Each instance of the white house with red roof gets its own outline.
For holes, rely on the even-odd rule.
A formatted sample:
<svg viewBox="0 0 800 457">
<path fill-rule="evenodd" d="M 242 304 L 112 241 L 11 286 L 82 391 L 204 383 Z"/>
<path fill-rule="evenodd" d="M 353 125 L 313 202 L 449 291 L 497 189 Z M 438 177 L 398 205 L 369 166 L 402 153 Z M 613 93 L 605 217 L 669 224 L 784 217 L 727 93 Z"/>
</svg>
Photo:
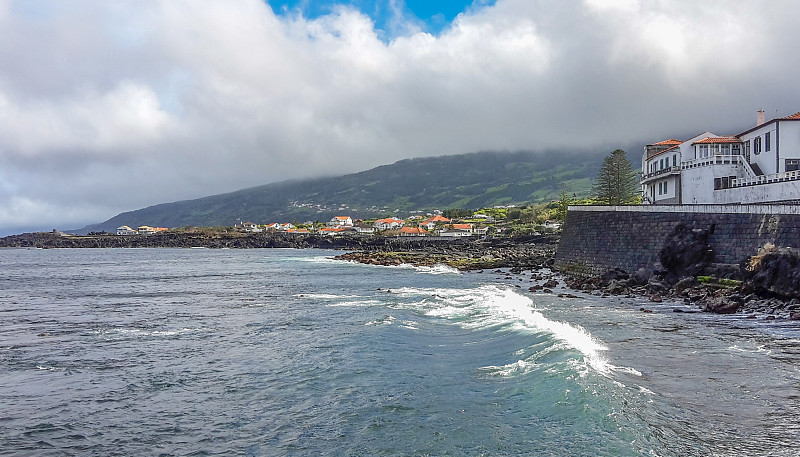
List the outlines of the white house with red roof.
<svg viewBox="0 0 800 457">
<path fill-rule="evenodd" d="M 326 225 L 329 227 L 351 227 L 355 224 L 350 216 L 334 216 Z"/>
<path fill-rule="evenodd" d="M 134 235 L 138 234 L 138 232 L 130 227 L 126 225 L 125 225 L 118 227 L 116 231 L 117 235 L 123 235 L 125 236 L 130 235 Z"/>
<path fill-rule="evenodd" d="M 439 225 L 449 223 L 451 222 L 451 220 L 440 215 L 437 215 L 426 219 L 419 224 L 419 227 L 427 229 L 428 231 L 432 230 L 436 227 L 438 222 Z"/>
<path fill-rule="evenodd" d="M 383 219 L 378 219 L 373 223 L 373 227 L 378 230 L 389 230 L 403 227 L 405 225 L 405 221 L 403 220 L 392 218 L 385 218 Z"/>
<path fill-rule="evenodd" d="M 800 112 L 789 116 L 765 121 L 764 112 L 758 111 L 756 126 L 736 135 L 718 135 L 706 132 L 684 141 L 670 139 L 645 146 L 642 161 L 642 195 L 644 204 L 731 204 L 800 201 Z"/>
<path fill-rule="evenodd" d="M 469 237 L 474 235 L 474 228 L 472 224 L 447 224 L 444 229 L 439 231 L 437 235 L 444 237 Z"/>
<path fill-rule="evenodd" d="M 430 233 L 424 229 L 419 227 L 403 227 L 399 230 L 398 235 L 400 237 L 424 237 L 430 235 Z"/>
</svg>

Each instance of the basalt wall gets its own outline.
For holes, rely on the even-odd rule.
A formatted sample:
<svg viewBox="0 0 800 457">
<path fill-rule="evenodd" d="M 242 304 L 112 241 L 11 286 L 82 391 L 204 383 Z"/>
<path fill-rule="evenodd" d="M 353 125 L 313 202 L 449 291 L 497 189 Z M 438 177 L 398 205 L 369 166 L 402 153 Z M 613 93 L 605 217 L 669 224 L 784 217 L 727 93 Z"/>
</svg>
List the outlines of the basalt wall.
<svg viewBox="0 0 800 457">
<path fill-rule="evenodd" d="M 671 205 L 664 206 L 573 206 L 569 208 L 555 261 L 555 269 L 583 274 L 600 274 L 612 268 L 621 268 L 632 273 L 643 267 L 652 271 L 659 260 L 659 252 L 668 236 L 681 221 L 691 228 L 706 229 L 710 232 L 709 242 L 714 253 L 714 263 L 731 271 L 737 270 L 740 263 L 757 253 L 760 247 L 770 242 L 777 246 L 800 248 L 800 206 L 794 205 Z"/>
</svg>

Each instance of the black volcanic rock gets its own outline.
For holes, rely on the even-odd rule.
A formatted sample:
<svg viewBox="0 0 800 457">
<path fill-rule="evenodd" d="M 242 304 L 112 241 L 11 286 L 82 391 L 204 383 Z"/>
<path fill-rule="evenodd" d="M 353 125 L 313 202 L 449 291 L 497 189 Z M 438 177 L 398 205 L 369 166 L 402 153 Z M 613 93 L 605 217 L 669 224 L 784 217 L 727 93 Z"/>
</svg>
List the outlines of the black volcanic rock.
<svg viewBox="0 0 800 457">
<path fill-rule="evenodd" d="M 667 274 L 665 279 L 672 284 L 680 279 L 689 276 L 698 276 L 713 261 L 714 253 L 708 241 L 710 231 L 703 229 L 691 229 L 683 223 L 679 223 L 666 239 L 662 248 L 659 252 L 659 259 Z"/>
</svg>

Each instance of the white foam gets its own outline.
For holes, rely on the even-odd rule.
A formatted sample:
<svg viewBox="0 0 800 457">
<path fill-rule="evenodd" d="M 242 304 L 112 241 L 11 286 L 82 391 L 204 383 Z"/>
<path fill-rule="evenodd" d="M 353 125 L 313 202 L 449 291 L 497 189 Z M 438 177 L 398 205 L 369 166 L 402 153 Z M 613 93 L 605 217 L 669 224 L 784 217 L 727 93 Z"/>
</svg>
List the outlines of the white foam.
<svg viewBox="0 0 800 457">
<path fill-rule="evenodd" d="M 344 301 L 327 304 L 326 306 L 331 307 L 350 307 L 354 308 L 361 307 L 365 307 L 380 306 L 384 304 L 377 300 L 348 300 Z"/>
<path fill-rule="evenodd" d="M 492 285 L 486 285 L 473 289 L 429 289 L 407 288 L 397 289 L 398 293 L 404 296 L 426 296 L 425 299 L 416 303 L 418 310 L 430 316 L 461 319 L 467 317 L 462 323 L 465 327 L 475 327 L 484 328 L 492 325 L 507 324 L 520 331 L 541 331 L 549 333 L 569 347 L 582 353 L 586 362 L 595 370 L 601 373 L 607 373 L 616 368 L 609 364 L 601 354 L 608 349 L 597 341 L 581 326 L 547 319 L 539 310 L 534 308 L 531 299 L 510 289 Z"/>
<path fill-rule="evenodd" d="M 389 315 L 381 319 L 374 320 L 366 323 L 365 326 L 370 326 L 389 325 L 395 322 L 396 318 L 392 317 L 394 316 Z"/>
<path fill-rule="evenodd" d="M 437 275 L 460 275 L 461 273 L 458 269 L 446 265 L 440 264 L 432 266 L 420 266 L 415 268 L 419 273 L 423 273 Z"/>
<path fill-rule="evenodd" d="M 338 260 L 331 257 L 321 256 L 315 256 L 313 257 L 292 257 L 281 260 L 291 260 L 301 262 L 315 263 L 324 264 L 334 264 L 341 265 L 343 260 Z M 348 261 L 347 263 L 357 264 L 356 262 L 352 262 Z"/>
<path fill-rule="evenodd" d="M 535 363 L 523 360 L 518 360 L 518 361 L 501 366 L 489 366 L 483 367 L 479 370 L 489 372 L 491 375 L 503 377 L 509 377 L 515 375 L 528 373 L 538 366 Z"/>
<path fill-rule="evenodd" d="M 168 337 L 200 332 L 205 331 L 210 331 L 210 329 L 198 328 L 185 328 L 170 330 L 154 330 L 132 329 L 118 328 L 120 329 L 112 329 L 97 331 L 96 333 L 103 335 L 114 333 L 125 335 L 129 335 L 136 338 L 157 337 Z"/>
<path fill-rule="evenodd" d="M 343 295 L 329 294 L 325 294 L 319 293 L 321 294 L 294 294 L 292 298 L 307 298 L 325 300 L 335 300 L 351 298 L 355 298 L 355 295 Z"/>
</svg>

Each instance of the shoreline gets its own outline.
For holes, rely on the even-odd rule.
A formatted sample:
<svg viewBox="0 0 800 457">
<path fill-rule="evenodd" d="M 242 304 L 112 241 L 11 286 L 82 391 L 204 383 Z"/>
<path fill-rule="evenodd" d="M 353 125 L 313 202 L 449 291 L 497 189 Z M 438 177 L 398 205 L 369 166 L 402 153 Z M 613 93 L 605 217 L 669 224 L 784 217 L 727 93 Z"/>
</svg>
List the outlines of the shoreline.
<svg viewBox="0 0 800 457">
<path fill-rule="evenodd" d="M 66 236 L 50 232 L 30 233 L 0 238 L 0 248 L 190 248 L 235 249 L 280 248 L 347 250 L 333 259 L 385 266 L 402 265 L 424 266 L 445 265 L 463 271 L 481 272 L 508 268 L 508 275 L 526 275 L 529 271 L 532 284 L 527 290 L 531 292 L 551 292 L 560 279 L 570 290 L 602 297 L 645 297 L 649 302 L 678 301 L 695 307 L 697 311 L 720 314 L 743 314 L 753 318 L 789 320 L 800 320 L 800 298 L 784 297 L 756 287 L 746 277 L 739 281 L 707 279 L 701 283 L 696 276 L 686 275 L 678 280 L 656 272 L 626 272 L 616 268 L 601 275 L 589 277 L 553 269 L 553 273 L 543 275 L 543 270 L 552 269 L 560 237 L 556 234 L 550 234 L 511 238 L 432 240 L 423 238 L 360 236 L 333 237 L 279 233 L 257 233 L 188 231 L 136 236 L 102 235 Z M 566 298 L 577 297 L 571 294 L 560 294 Z"/>
</svg>

